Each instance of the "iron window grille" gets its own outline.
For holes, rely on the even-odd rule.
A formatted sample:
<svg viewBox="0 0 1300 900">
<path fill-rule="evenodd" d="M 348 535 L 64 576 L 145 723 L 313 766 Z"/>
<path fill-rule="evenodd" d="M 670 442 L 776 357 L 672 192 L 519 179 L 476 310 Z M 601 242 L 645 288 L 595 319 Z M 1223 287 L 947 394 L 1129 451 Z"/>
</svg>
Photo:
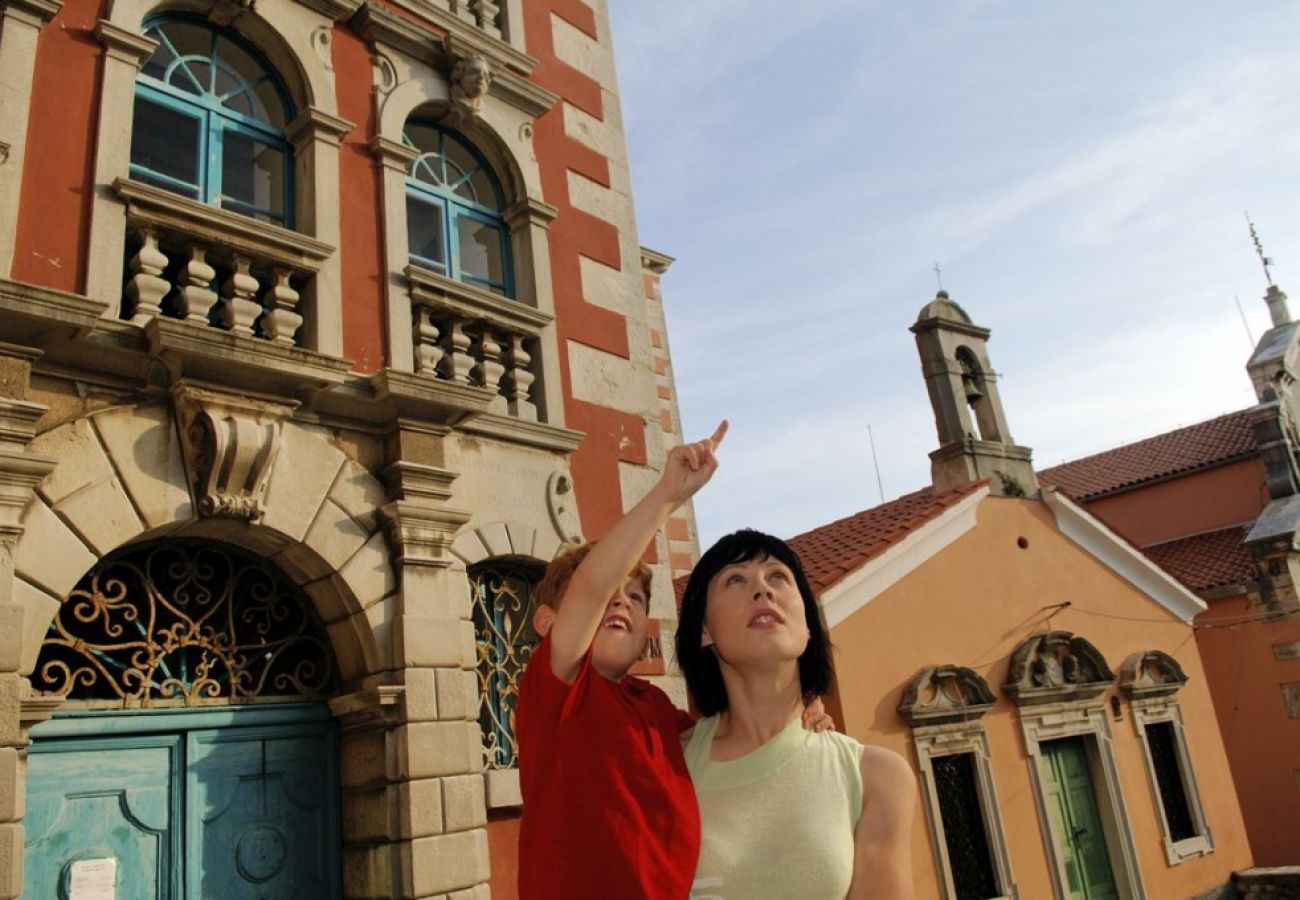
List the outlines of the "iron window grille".
<svg viewBox="0 0 1300 900">
<path fill-rule="evenodd" d="M 489 769 L 503 769 L 517 767 L 516 711 L 520 678 L 539 641 L 532 623 L 536 588 L 542 573 L 538 568 L 525 564 L 500 560 L 487 563 L 470 571 L 473 606 L 472 616 L 475 630 L 480 708 L 479 720 L 484 740 L 485 765 Z"/>
</svg>

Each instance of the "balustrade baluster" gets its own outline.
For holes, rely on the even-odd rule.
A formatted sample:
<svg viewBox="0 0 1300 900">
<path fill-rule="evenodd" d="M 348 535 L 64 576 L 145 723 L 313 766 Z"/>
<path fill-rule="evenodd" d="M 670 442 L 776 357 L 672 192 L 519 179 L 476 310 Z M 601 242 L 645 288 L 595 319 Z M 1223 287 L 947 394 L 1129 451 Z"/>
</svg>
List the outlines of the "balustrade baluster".
<svg viewBox="0 0 1300 900">
<path fill-rule="evenodd" d="M 209 313 L 218 300 L 218 294 L 210 288 L 216 276 L 216 271 L 206 260 L 208 248 L 200 244 L 192 243 L 188 245 L 189 258 L 182 269 L 179 279 L 181 286 L 174 302 L 176 309 L 185 320 L 196 324 L 207 325 Z"/>
<path fill-rule="evenodd" d="M 524 346 L 524 337 L 520 335 L 510 335 L 509 344 L 504 357 L 506 368 L 503 384 L 509 414 L 523 420 L 538 421 L 537 406 L 530 399 L 530 391 L 536 377 L 529 368 L 532 358 Z"/>
<path fill-rule="evenodd" d="M 236 255 L 233 259 L 234 270 L 223 286 L 222 293 L 224 301 L 221 311 L 221 319 L 226 328 L 236 334 L 252 337 L 254 323 L 264 309 L 254 300 L 260 284 L 250 271 L 251 260 L 241 255 Z"/>
<path fill-rule="evenodd" d="M 133 275 L 128 281 L 125 293 L 131 304 L 131 321 L 141 325 L 161 313 L 161 303 L 173 287 L 161 276 L 169 261 L 159 248 L 160 232 L 154 229 L 141 229 L 142 246 L 129 263 L 129 268 Z"/>
<path fill-rule="evenodd" d="M 454 316 L 448 318 L 446 331 L 443 337 L 443 350 L 445 355 L 441 361 L 443 377 L 452 382 L 469 385 L 471 371 L 474 367 L 475 362 L 469 351 L 472 341 L 469 335 L 465 333 L 465 320 Z"/>
<path fill-rule="evenodd" d="M 438 377 L 440 364 L 445 354 L 444 349 L 438 345 L 440 330 L 432 320 L 433 310 L 426 306 L 416 305 L 414 326 L 415 340 L 416 371 L 420 374 Z"/>
<path fill-rule="evenodd" d="M 287 345 L 293 345 L 296 332 L 303 322 L 303 317 L 295 311 L 301 295 L 290 285 L 291 272 L 288 268 L 278 267 L 273 270 L 274 281 L 265 298 L 266 313 L 262 321 L 262 330 L 271 341 Z"/>
<path fill-rule="evenodd" d="M 506 369 L 501 362 L 501 347 L 490 329 L 484 324 L 471 354 L 478 360 L 477 373 L 483 387 L 491 391 L 494 395 L 488 406 L 489 412 L 504 413 L 506 409 L 506 398 L 500 394 L 500 380 Z"/>
<path fill-rule="evenodd" d="M 471 0 L 471 4 L 478 27 L 496 38 L 501 38 L 501 31 L 497 25 L 499 6 L 494 0 Z"/>
</svg>

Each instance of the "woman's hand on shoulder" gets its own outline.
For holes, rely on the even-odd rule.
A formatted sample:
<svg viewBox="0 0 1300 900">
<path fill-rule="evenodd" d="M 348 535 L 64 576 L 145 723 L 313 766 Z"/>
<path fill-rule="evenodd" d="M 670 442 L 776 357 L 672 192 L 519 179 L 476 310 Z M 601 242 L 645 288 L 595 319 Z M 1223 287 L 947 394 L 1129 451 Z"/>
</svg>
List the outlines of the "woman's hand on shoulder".
<svg viewBox="0 0 1300 900">
<path fill-rule="evenodd" d="M 863 809 L 855 834 L 854 876 L 848 900 L 914 900 L 914 891 L 911 858 L 911 834 L 917 796 L 917 782 L 911 766 L 901 755 L 884 748 L 865 745 L 860 762 L 863 791 Z"/>
</svg>

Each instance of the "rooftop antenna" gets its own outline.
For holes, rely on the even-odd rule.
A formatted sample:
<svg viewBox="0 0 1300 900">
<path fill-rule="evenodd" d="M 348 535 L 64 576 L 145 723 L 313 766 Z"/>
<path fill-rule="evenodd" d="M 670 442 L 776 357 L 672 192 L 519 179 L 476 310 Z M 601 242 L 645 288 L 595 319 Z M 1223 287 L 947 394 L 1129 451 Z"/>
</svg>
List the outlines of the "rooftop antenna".
<svg viewBox="0 0 1300 900">
<path fill-rule="evenodd" d="M 871 425 L 869 423 L 867 426 L 872 459 L 876 477 L 880 502 L 884 504 L 883 489 L 883 484 L 881 478 Z"/>
<path fill-rule="evenodd" d="M 1263 248 L 1255 227 L 1249 216 L 1248 211 L 1245 214 L 1253 242 L 1258 256 L 1260 260 L 1269 286 L 1274 287 L 1275 285 L 1270 272 L 1270 267 L 1274 264 L 1272 258 L 1265 255 Z"/>
<path fill-rule="evenodd" d="M 940 292 L 944 291 L 941 274 L 941 269 L 938 263 L 934 262 L 933 271 L 935 272 L 938 284 L 938 289 Z"/>
</svg>

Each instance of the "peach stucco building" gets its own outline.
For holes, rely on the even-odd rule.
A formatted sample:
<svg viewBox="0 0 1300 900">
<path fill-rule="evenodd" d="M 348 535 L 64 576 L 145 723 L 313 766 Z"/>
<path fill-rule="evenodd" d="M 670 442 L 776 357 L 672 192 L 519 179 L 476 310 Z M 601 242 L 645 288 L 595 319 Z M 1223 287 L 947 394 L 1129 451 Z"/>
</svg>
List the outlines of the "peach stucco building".
<svg viewBox="0 0 1300 900">
<path fill-rule="evenodd" d="M 837 684 L 829 706 L 851 736 L 896 750 L 914 763 L 921 779 L 921 810 L 912 838 L 918 897 L 1175 898 L 1231 896 L 1232 875 L 1253 862 L 1193 621 L 1207 609 L 1203 600 L 1063 492 L 1040 487 L 1027 450 L 1012 441 L 985 346 L 988 334 L 942 293 L 913 325 L 939 432 L 932 486 L 793 538 L 821 600 L 835 648 Z"/>
</svg>

